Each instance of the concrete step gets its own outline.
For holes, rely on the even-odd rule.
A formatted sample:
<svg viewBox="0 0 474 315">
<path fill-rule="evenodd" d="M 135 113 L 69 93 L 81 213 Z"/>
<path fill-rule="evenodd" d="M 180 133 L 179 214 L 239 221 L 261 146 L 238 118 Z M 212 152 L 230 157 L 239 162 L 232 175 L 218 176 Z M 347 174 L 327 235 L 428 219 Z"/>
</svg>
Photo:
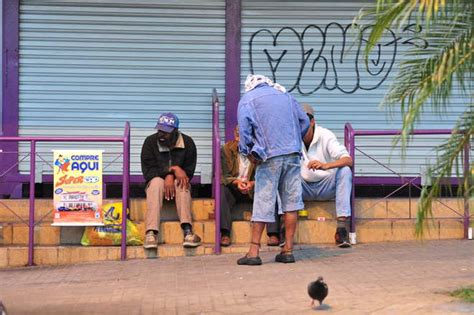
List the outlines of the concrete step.
<svg viewBox="0 0 474 315">
<path fill-rule="evenodd" d="M 357 236 L 357 241 L 363 243 L 411 240 L 415 240 L 415 220 L 395 219 L 361 220 L 356 222 Z M 307 219 L 298 221 L 298 227 L 295 237 L 295 242 L 303 244 L 322 244 L 334 242 L 334 233 L 336 229 L 336 221 L 332 219 L 323 219 L 317 220 Z M 35 244 L 43 246 L 48 245 L 79 245 L 84 231 L 84 227 L 60 227 L 52 226 L 48 223 L 43 223 L 35 226 Z M 459 220 L 443 219 L 436 219 L 429 222 L 424 237 L 426 239 L 463 239 L 463 222 Z M 0 246 L 28 245 L 28 228 L 25 224 L 7 223 L 0 226 Z M 159 238 L 159 244 L 180 245 L 183 241 L 183 235 L 179 222 L 161 222 Z M 233 221 L 231 238 L 233 244 L 246 244 L 250 243 L 251 227 L 251 221 Z M 199 235 L 204 243 L 214 243 L 215 233 L 215 222 L 210 220 L 194 222 L 194 232 Z M 143 240 L 145 229 L 144 222 L 135 222 L 139 232 L 139 237 Z M 260 242 L 266 244 L 268 238 L 265 231 Z"/>
<path fill-rule="evenodd" d="M 418 199 L 400 198 L 360 198 L 355 200 L 355 212 L 357 218 L 416 218 Z M 0 200 L 0 223 L 28 222 L 29 205 L 29 201 L 24 199 L 19 200 L 9 199 Z M 460 198 L 441 198 L 434 201 L 433 206 L 433 214 L 435 218 L 455 218 L 464 213 L 464 200 Z M 335 201 L 321 201 L 319 202 L 305 202 L 306 209 L 309 213 L 308 219 L 335 219 Z M 197 221 L 213 219 L 214 215 L 214 201 L 211 199 L 193 199 L 192 212 L 194 220 Z M 48 199 L 37 199 L 35 203 L 35 221 L 52 222 L 53 217 L 52 208 L 52 200 Z M 130 203 L 130 217 L 135 221 L 144 221 L 146 210 L 146 199 L 131 199 Z M 238 204 L 233 214 L 234 220 L 250 220 L 252 208 L 252 204 Z M 162 221 L 174 221 L 178 220 L 175 208 L 173 202 L 165 202 L 162 212 Z M 121 202 L 117 199 L 104 200 L 104 204 L 108 203 Z M 474 210 L 474 200 L 470 200 L 470 208 Z"/>
<path fill-rule="evenodd" d="M 100 247 L 96 246 L 87 247 L 77 246 L 39 246 L 34 248 L 34 259 L 35 265 L 64 265 L 88 262 L 93 262 L 111 260 L 120 260 L 120 247 L 114 246 L 104 246 Z M 154 255 L 150 255 L 142 246 L 127 246 L 127 259 L 135 259 L 158 258 L 182 256 L 188 256 L 207 255 L 214 254 L 214 244 L 204 244 L 196 248 L 184 248 L 180 245 L 160 245 Z M 28 248 L 23 246 L 12 246 L 10 247 L 0 247 L 0 268 L 20 267 L 28 264 Z M 229 247 L 222 248 L 222 254 L 239 253 L 245 254 L 248 250 L 248 245 L 233 245 Z M 279 251 L 279 247 L 274 247 L 262 246 L 261 251 Z M 295 251 L 304 247 L 297 245 Z"/>
</svg>

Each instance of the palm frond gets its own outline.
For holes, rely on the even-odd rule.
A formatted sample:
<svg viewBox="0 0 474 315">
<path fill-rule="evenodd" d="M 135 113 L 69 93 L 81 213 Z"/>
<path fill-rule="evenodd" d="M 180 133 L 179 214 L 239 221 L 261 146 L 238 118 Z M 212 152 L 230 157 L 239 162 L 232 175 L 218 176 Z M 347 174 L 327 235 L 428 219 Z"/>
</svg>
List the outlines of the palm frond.
<svg viewBox="0 0 474 315">
<path fill-rule="evenodd" d="M 467 194 L 472 194 L 472 188 L 470 184 L 471 175 L 474 170 L 474 163 L 468 166 L 467 172 L 461 172 L 463 158 L 464 148 L 470 144 L 470 140 L 474 133 L 474 114 L 471 103 L 467 111 L 460 118 L 449 139 L 443 144 L 439 146 L 436 150 L 438 154 L 435 164 L 429 167 L 427 171 L 427 176 L 435 180 L 429 185 L 424 185 L 422 189 L 420 199 L 418 205 L 418 210 L 416 226 L 416 234 L 422 237 L 424 229 L 424 224 L 427 218 L 432 217 L 432 206 L 433 200 L 439 196 L 445 179 L 451 176 L 454 169 L 458 178 L 462 178 L 462 182 L 458 186 L 458 194 L 464 192 Z"/>
<path fill-rule="evenodd" d="M 381 106 L 389 107 L 393 107 L 400 104 L 400 108 L 403 118 L 402 132 L 399 140 L 401 140 L 403 145 L 407 144 L 410 132 L 412 131 L 418 119 L 425 104 L 430 104 L 435 111 L 439 111 L 449 105 L 454 83 L 456 81 L 462 91 L 466 93 L 468 89 L 467 84 L 471 84 L 471 77 L 473 69 L 474 54 L 472 48 L 473 45 L 472 34 L 464 29 L 452 38 L 444 40 L 445 47 L 441 47 L 432 55 L 428 57 L 407 61 L 401 63 L 399 72 L 394 82 L 389 91 L 381 103 Z"/>
<path fill-rule="evenodd" d="M 400 137 L 394 143 L 401 142 L 403 155 L 410 139 L 410 135 L 428 103 L 434 112 L 441 113 L 447 109 L 450 104 L 450 97 L 456 88 L 471 98 L 471 103 L 467 105 L 467 110 L 459 120 L 450 138 L 442 145 L 438 147 L 436 163 L 428 168 L 428 176 L 435 178 L 431 185 L 423 186 L 419 204 L 416 233 L 420 236 L 423 232 L 423 224 L 431 214 L 433 198 L 440 196 L 444 178 L 452 176 L 453 168 L 458 176 L 464 147 L 468 145 L 474 130 L 474 113 L 472 101 L 472 76 L 474 72 L 473 37 L 474 30 L 472 0 L 454 0 L 450 1 L 440 0 L 378 0 L 375 8 L 359 14 L 358 20 L 369 18 L 374 25 L 371 31 L 365 53 L 367 59 L 371 50 L 382 37 L 387 28 L 395 26 L 400 29 L 409 20 L 415 20 L 416 27 L 424 27 L 424 37 L 429 39 L 429 47 L 414 47 L 404 54 L 409 59 L 401 63 L 399 71 L 381 105 L 390 109 L 399 106 L 403 118 Z M 471 193 L 473 189 L 469 182 L 473 168 L 470 164 L 470 173 L 462 176 L 464 183 L 458 186 L 466 193 Z"/>
</svg>

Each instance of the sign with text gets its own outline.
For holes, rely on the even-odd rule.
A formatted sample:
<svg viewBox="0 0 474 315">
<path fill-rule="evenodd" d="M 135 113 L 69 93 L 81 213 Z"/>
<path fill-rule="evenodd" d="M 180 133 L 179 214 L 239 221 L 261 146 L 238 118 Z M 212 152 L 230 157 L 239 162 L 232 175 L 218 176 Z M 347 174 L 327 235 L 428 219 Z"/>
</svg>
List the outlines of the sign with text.
<svg viewBox="0 0 474 315">
<path fill-rule="evenodd" d="M 102 150 L 54 150 L 54 183 L 53 187 L 54 191 L 54 219 L 52 225 L 59 226 L 90 226 L 103 225 L 102 210 Z"/>
</svg>

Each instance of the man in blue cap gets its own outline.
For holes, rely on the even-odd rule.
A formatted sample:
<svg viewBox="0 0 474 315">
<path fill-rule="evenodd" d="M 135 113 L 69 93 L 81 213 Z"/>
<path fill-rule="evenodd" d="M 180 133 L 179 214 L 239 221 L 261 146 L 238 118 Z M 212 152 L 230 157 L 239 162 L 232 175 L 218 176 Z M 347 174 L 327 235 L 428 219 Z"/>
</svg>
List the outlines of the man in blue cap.
<svg viewBox="0 0 474 315">
<path fill-rule="evenodd" d="M 142 147 L 141 156 L 142 172 L 146 181 L 146 199 L 147 203 L 146 222 L 146 231 L 144 247 L 148 249 L 157 248 L 160 219 L 160 213 L 163 203 L 163 199 L 170 200 L 175 199 L 177 211 L 184 237 L 183 247 L 198 247 L 201 243 L 201 238 L 192 232 L 192 216 L 191 212 L 192 206 L 190 183 L 195 171 L 197 156 L 195 145 L 193 139 L 179 131 L 179 119 L 174 113 L 165 113 L 159 116 L 156 128 L 158 132 L 147 137 Z"/>
</svg>

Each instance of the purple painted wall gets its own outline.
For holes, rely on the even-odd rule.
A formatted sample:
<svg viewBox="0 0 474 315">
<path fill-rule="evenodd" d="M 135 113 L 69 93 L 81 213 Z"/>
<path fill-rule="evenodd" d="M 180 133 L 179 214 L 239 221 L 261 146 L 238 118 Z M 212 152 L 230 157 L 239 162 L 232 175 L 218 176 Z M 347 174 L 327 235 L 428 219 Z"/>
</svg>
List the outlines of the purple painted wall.
<svg viewBox="0 0 474 315">
<path fill-rule="evenodd" d="M 2 125 L 1 136 L 18 136 L 19 114 L 19 107 L 18 103 L 19 99 L 19 0 L 3 1 L 2 12 L 2 41 L 3 45 L 2 58 Z M 0 154 L 0 175 L 17 163 L 18 158 L 16 153 L 19 145 L 15 142 L 4 142 L 0 144 L 0 149 L 3 153 Z M 10 194 L 15 188 L 15 183 L 3 183 L 0 178 L 0 194 Z M 19 167 L 15 166 L 7 173 L 16 175 Z"/>
<path fill-rule="evenodd" d="M 225 55 L 226 53 L 225 62 L 225 137 L 226 141 L 233 139 L 233 129 L 237 122 L 237 109 L 240 96 L 240 85 L 241 41 L 241 0 L 226 0 L 226 16 Z"/>
</svg>

